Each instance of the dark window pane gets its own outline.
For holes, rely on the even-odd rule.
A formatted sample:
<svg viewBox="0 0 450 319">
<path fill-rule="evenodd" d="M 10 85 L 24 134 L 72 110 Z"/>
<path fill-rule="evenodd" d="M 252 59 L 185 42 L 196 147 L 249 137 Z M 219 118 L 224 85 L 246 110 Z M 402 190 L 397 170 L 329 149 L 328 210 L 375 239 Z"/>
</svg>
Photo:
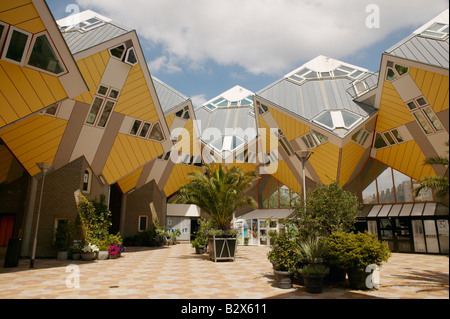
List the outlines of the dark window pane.
<svg viewBox="0 0 450 319">
<path fill-rule="evenodd" d="M 161 141 L 164 139 L 164 135 L 163 134 L 159 123 L 156 123 L 153 127 L 151 132 L 149 138 L 157 141 Z"/>
<path fill-rule="evenodd" d="M 142 122 L 143 121 L 136 120 L 134 123 L 132 128 L 130 132 L 131 135 L 136 135 L 139 128 Z"/>
<path fill-rule="evenodd" d="M 48 71 L 52 73 L 58 74 L 64 71 L 53 49 L 45 35 L 40 35 L 42 36 L 37 37 L 30 56 L 28 63 L 29 65 Z"/>
<path fill-rule="evenodd" d="M 150 123 L 145 123 L 139 135 L 141 137 L 146 137 L 146 136 L 151 125 Z"/>
<path fill-rule="evenodd" d="M 127 56 L 127 62 L 134 65 L 135 64 L 137 63 L 137 59 L 135 55 L 134 49 L 130 49 Z"/>
<path fill-rule="evenodd" d="M 103 127 L 105 127 L 107 122 L 109 118 L 115 103 L 111 101 L 107 101 L 98 124 L 98 126 Z"/>
<path fill-rule="evenodd" d="M 89 124 L 94 124 L 100 108 L 103 102 L 103 99 L 96 97 L 91 108 L 91 110 L 89 114 L 86 122 Z"/>
<path fill-rule="evenodd" d="M 121 59 L 123 55 L 125 50 L 125 46 L 123 45 L 121 45 L 117 47 L 110 50 L 111 55 L 120 59 Z"/>
<path fill-rule="evenodd" d="M 15 30 L 13 30 L 13 31 L 8 49 L 6 55 L 7 58 L 21 63 L 24 52 L 28 38 L 28 35 L 25 34 Z"/>
<path fill-rule="evenodd" d="M 382 134 L 377 133 L 376 136 L 374 144 L 374 147 L 378 149 L 385 147 L 387 147 L 388 146 L 385 141 L 381 135 Z"/>
</svg>

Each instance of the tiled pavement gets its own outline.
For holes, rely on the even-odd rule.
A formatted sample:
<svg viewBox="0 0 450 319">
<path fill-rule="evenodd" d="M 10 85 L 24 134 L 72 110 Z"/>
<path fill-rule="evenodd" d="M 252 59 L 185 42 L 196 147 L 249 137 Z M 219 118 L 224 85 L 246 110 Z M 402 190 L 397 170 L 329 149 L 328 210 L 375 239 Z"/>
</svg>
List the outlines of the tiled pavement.
<svg viewBox="0 0 450 319">
<path fill-rule="evenodd" d="M 211 262 L 207 255 L 196 255 L 193 248 L 187 244 L 159 248 L 129 247 L 120 259 L 88 262 L 82 261 L 64 261 L 40 259 L 36 260 L 34 269 L 29 269 L 29 260 L 20 260 L 19 267 L 5 269 L 1 260 L 0 269 L 0 299 L 173 299 L 262 299 L 266 298 L 285 299 L 370 299 L 374 298 L 395 299 L 449 299 L 449 256 L 416 255 L 410 254 L 393 254 L 389 262 L 381 267 L 380 289 L 368 291 L 352 291 L 345 284 L 338 286 L 327 285 L 321 294 L 310 294 L 306 292 L 305 287 L 296 285 L 291 289 L 280 289 L 276 287 L 271 266 L 266 256 L 269 249 L 264 247 L 239 246 L 235 262 Z M 75 278 L 79 272 L 79 283 Z"/>
</svg>

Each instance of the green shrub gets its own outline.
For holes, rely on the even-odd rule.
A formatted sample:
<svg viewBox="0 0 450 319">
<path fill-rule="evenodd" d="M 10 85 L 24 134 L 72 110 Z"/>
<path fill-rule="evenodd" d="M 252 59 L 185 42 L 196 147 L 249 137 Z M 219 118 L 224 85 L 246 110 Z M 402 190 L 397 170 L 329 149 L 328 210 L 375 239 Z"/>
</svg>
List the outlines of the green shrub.
<svg viewBox="0 0 450 319">
<path fill-rule="evenodd" d="M 296 267 L 300 258 L 300 256 L 297 251 L 297 242 L 286 232 L 282 231 L 276 235 L 272 233 L 271 240 L 272 248 L 267 256 L 270 261 L 274 264 L 274 269 L 280 271 L 292 271 L 296 270 Z"/>
<path fill-rule="evenodd" d="M 320 275 L 324 276 L 328 275 L 329 271 L 329 268 L 326 266 L 322 264 L 309 264 L 305 266 L 302 269 L 298 270 L 298 272 L 304 275 Z"/>
<path fill-rule="evenodd" d="M 342 269 L 365 270 L 367 266 L 374 264 L 379 265 L 383 262 L 387 262 L 391 255 L 391 253 L 386 244 L 378 240 L 376 236 L 366 231 L 367 232 L 354 234 L 355 233 L 334 232 L 328 237 L 324 239 L 324 253 L 323 255 L 328 264 L 335 266 Z"/>
</svg>

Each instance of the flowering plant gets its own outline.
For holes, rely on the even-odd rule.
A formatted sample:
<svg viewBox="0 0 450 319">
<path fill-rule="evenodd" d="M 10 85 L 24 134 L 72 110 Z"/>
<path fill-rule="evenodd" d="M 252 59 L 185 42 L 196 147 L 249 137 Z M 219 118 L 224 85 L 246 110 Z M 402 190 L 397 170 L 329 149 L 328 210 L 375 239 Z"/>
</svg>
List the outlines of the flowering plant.
<svg viewBox="0 0 450 319">
<path fill-rule="evenodd" d="M 83 247 L 82 251 L 86 253 L 89 252 L 98 252 L 99 250 L 99 249 L 96 245 L 89 243 Z"/>
<path fill-rule="evenodd" d="M 120 253 L 120 248 L 117 246 L 111 245 L 108 250 L 109 254 L 109 255 L 114 256 Z"/>
</svg>

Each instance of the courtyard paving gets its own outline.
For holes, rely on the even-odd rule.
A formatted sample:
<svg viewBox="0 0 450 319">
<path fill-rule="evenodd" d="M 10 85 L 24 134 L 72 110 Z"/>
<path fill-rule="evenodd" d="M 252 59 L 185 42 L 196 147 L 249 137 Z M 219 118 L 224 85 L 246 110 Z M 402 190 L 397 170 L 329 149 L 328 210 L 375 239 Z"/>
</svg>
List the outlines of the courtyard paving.
<svg viewBox="0 0 450 319">
<path fill-rule="evenodd" d="M 17 268 L 3 268 L 3 261 L 0 261 L 0 299 L 196 299 L 378 299 L 449 299 L 449 261 L 448 256 L 406 254 L 393 254 L 390 260 L 381 267 L 379 289 L 364 291 L 350 290 L 347 282 L 337 285 L 326 285 L 320 295 L 307 293 L 305 287 L 296 285 L 291 289 L 281 289 L 277 288 L 270 263 L 267 258 L 269 247 L 239 246 L 235 262 L 211 262 L 207 255 L 196 255 L 193 248 L 187 244 L 157 248 L 137 247 L 128 247 L 121 258 L 103 261 L 97 260 L 93 262 L 49 259 L 36 259 L 34 270 L 29 268 L 29 260 L 21 259 Z"/>
</svg>

